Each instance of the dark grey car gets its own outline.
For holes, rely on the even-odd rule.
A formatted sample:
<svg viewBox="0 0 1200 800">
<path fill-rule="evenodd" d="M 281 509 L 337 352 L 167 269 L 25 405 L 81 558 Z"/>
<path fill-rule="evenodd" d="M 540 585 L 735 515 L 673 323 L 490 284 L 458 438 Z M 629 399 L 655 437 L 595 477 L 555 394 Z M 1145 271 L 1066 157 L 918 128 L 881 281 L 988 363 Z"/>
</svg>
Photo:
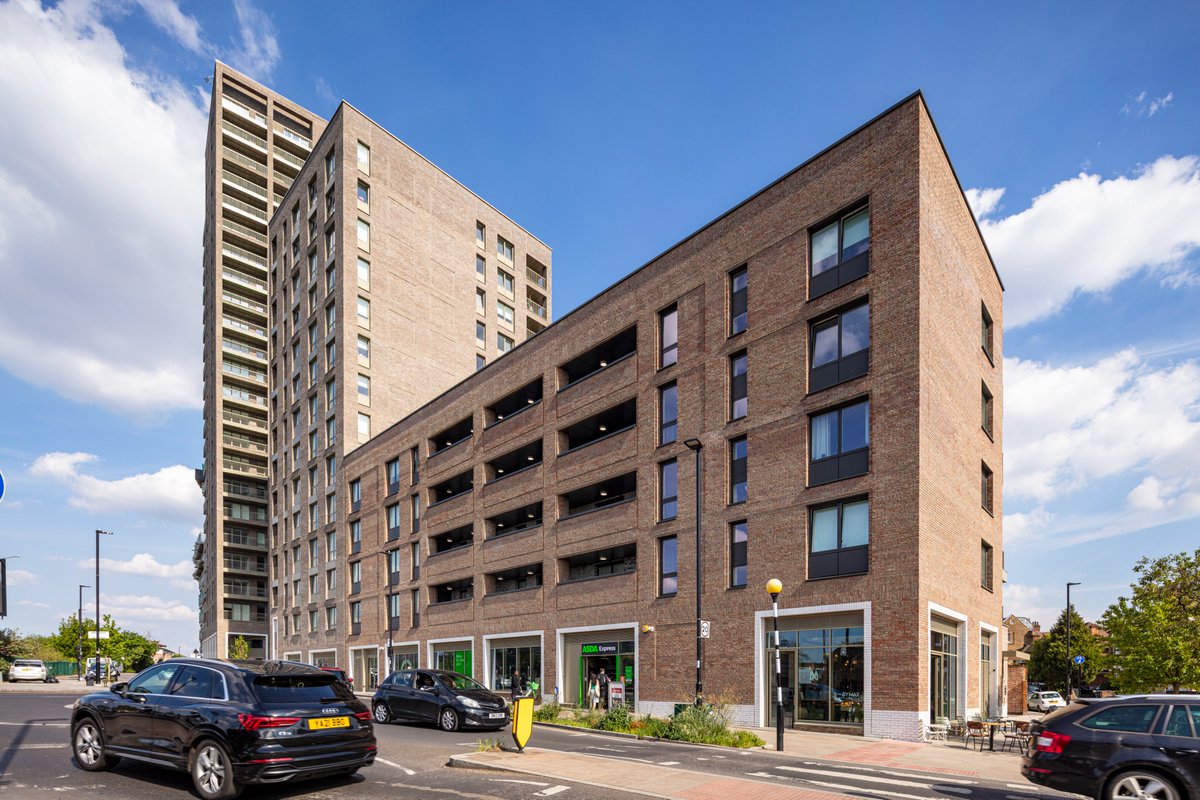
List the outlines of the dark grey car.
<svg viewBox="0 0 1200 800">
<path fill-rule="evenodd" d="M 392 674 L 379 686 L 372 699 L 372 712 L 376 723 L 385 723 L 397 720 L 432 722 L 443 730 L 454 731 L 460 728 L 495 729 L 504 727 L 509 722 L 509 711 L 505 699 L 468 677 L 454 672 L 416 669 L 400 671 Z"/>
</svg>

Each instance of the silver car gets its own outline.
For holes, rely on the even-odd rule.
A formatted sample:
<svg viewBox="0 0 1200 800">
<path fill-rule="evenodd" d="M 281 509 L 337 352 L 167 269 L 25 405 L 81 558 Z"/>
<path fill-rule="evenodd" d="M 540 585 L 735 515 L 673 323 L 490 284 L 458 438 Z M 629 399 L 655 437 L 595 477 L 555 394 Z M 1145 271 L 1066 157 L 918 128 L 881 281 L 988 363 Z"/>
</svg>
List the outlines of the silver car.
<svg viewBox="0 0 1200 800">
<path fill-rule="evenodd" d="M 46 666 L 41 660 L 27 659 L 17 659 L 9 670 L 9 681 L 14 682 L 22 680 L 30 680 L 44 682 L 48 679 L 49 674 Z"/>
</svg>

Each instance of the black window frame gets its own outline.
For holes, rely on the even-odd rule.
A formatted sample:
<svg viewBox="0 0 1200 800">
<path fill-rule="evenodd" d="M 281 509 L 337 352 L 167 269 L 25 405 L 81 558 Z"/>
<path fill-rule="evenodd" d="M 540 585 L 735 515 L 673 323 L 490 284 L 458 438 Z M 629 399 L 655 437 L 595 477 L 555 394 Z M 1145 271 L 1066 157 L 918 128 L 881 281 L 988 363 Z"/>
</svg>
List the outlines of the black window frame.
<svg viewBox="0 0 1200 800">
<path fill-rule="evenodd" d="M 410 535 L 419 533 L 421 529 L 421 519 L 420 492 L 410 494 Z"/>
<path fill-rule="evenodd" d="M 809 415 L 808 439 L 809 443 L 809 486 L 817 486 L 864 475 L 869 473 L 870 435 L 870 404 L 869 397 L 861 397 L 849 402 L 815 412 Z M 843 450 L 843 412 L 860 405 L 866 405 L 866 433 L 867 445 L 850 450 Z M 814 458 L 814 435 L 813 426 L 816 419 L 831 414 L 836 414 L 836 446 L 837 450 L 834 454 L 818 459 Z"/>
<path fill-rule="evenodd" d="M 870 499 L 865 494 L 840 499 L 834 502 L 811 506 L 808 515 L 808 580 L 868 574 L 869 570 L 870 528 Z M 866 544 L 845 546 L 843 542 L 844 524 L 844 510 L 846 506 L 863 502 L 867 503 L 867 540 Z M 814 552 L 814 522 L 817 512 L 837 508 L 837 548 Z"/>
<path fill-rule="evenodd" d="M 981 587 L 990 592 L 994 592 L 994 547 L 985 540 L 981 540 L 981 549 L 980 553 L 981 559 L 980 565 L 981 573 Z"/>
<path fill-rule="evenodd" d="M 728 363 L 729 397 L 729 404 L 727 410 L 729 422 L 743 419 L 748 416 L 748 350 L 742 350 L 729 356 Z M 741 414 L 736 413 L 738 401 L 744 401 L 745 407 Z M 743 363 L 743 371 L 739 374 L 735 372 L 739 362 Z"/>
<path fill-rule="evenodd" d="M 871 217 L 869 201 L 862 201 L 854 204 L 832 216 L 809 228 L 808 244 L 809 258 L 809 300 L 815 299 L 860 279 L 870 273 L 871 232 Z M 833 225 L 837 225 L 837 262 L 820 273 L 814 273 L 813 248 L 813 237 Z M 843 242 L 845 221 L 863 211 L 867 211 L 868 231 L 866 248 L 847 258 L 845 257 Z"/>
<path fill-rule="evenodd" d="M 981 303 L 981 348 L 989 363 L 994 366 L 994 320 L 987 308 L 986 304 Z"/>
<path fill-rule="evenodd" d="M 981 382 L 981 428 L 988 437 L 994 441 L 994 397 L 992 393 L 985 382 Z"/>
<path fill-rule="evenodd" d="M 414 446 L 410 448 L 410 485 L 417 485 L 420 481 L 420 456 L 419 447 Z"/>
<path fill-rule="evenodd" d="M 657 597 L 662 598 L 673 597 L 678 594 L 678 539 L 675 534 L 658 538 L 657 543 L 658 568 Z M 674 548 L 675 571 L 669 571 L 665 569 L 666 560 L 665 555 L 665 548 L 669 541 Z M 667 592 L 664 587 L 664 582 L 671 577 L 675 580 L 675 591 Z"/>
<path fill-rule="evenodd" d="M 748 520 L 742 519 L 728 523 L 729 560 L 728 581 L 729 588 L 745 588 L 748 584 Z M 737 576 L 737 571 L 740 567 L 745 570 L 743 579 L 739 582 Z M 739 526 L 744 536 L 742 541 L 737 541 L 737 537 Z"/>
<path fill-rule="evenodd" d="M 729 439 L 728 445 L 729 483 L 728 505 L 739 505 L 748 501 L 748 437 L 745 435 Z M 745 456 L 739 459 L 737 455 L 737 444 L 745 444 L 746 450 Z M 742 487 L 742 498 L 738 499 L 738 485 Z"/>
<path fill-rule="evenodd" d="M 361 510 L 361 479 L 356 479 L 350 482 L 349 489 L 351 509 L 351 513 Z"/>
<path fill-rule="evenodd" d="M 728 328 L 730 337 L 738 335 L 748 330 L 748 265 L 743 265 L 729 272 L 728 277 L 728 289 L 729 307 Z M 743 280 L 745 284 L 738 289 L 737 284 L 739 280 Z"/>
<path fill-rule="evenodd" d="M 679 485 L 678 462 L 676 458 L 671 458 L 658 463 L 658 522 L 667 522 L 677 519 L 678 515 L 679 496 L 678 489 Z M 675 492 L 674 496 L 665 494 L 667 490 L 666 471 L 671 467 L 674 471 Z M 668 516 L 667 511 L 668 505 L 671 506 L 672 511 Z"/>
<path fill-rule="evenodd" d="M 400 484 L 400 458 L 388 460 L 385 464 L 385 479 L 387 483 L 387 497 L 398 493 Z M 394 470 L 395 481 L 392 480 L 393 474 Z"/>
<path fill-rule="evenodd" d="M 867 374 L 869 370 L 871 345 L 870 303 L 869 298 L 861 298 L 831 314 L 817 318 L 809 323 L 808 368 L 808 392 L 813 393 L 850 381 Z M 843 353 L 843 318 L 864 307 L 867 315 L 867 343 L 865 348 L 849 353 Z M 838 354 L 836 359 L 820 365 L 815 365 L 817 333 L 833 325 L 837 330 Z"/>
<path fill-rule="evenodd" d="M 659 359 L 658 368 L 663 369 L 678 363 L 678 304 L 674 303 L 658 312 L 659 348 Z M 666 320 L 670 315 L 674 315 L 675 332 L 674 341 L 670 344 L 666 344 Z"/>
<path fill-rule="evenodd" d="M 994 516 L 994 472 L 985 462 L 981 462 L 981 506 L 985 512 Z"/>
<path fill-rule="evenodd" d="M 393 541 L 399 538 L 399 534 L 401 525 L 399 524 L 400 516 L 400 505 L 399 502 L 386 506 L 384 510 L 384 518 L 388 541 Z M 393 509 L 397 510 L 395 512 L 397 524 L 395 526 L 391 525 L 389 517 Z"/>
<path fill-rule="evenodd" d="M 679 408 L 678 385 L 676 381 L 671 381 L 658 387 L 658 407 L 659 411 L 658 442 L 659 447 L 678 441 L 678 412 Z M 674 415 L 669 421 L 665 416 L 667 406 L 665 402 L 667 392 L 674 392 Z M 670 438 L 665 438 L 668 427 L 670 431 Z"/>
<path fill-rule="evenodd" d="M 420 588 L 415 588 L 410 590 L 411 626 L 411 627 L 416 628 L 420 626 L 420 618 L 421 614 L 420 605 Z"/>
</svg>

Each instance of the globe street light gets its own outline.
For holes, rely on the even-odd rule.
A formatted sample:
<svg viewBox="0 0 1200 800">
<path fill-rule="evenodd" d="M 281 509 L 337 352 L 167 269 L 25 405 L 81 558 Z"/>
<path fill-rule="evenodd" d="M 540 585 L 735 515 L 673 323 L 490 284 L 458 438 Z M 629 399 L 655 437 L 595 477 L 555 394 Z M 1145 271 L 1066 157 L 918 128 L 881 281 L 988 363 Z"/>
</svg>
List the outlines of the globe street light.
<svg viewBox="0 0 1200 800">
<path fill-rule="evenodd" d="M 784 730 L 783 713 L 783 696 L 781 678 L 781 664 L 778 616 L 778 597 L 782 590 L 783 586 L 781 581 L 773 578 L 767 582 L 766 589 L 771 598 L 773 611 L 775 663 L 776 687 L 776 748 L 779 753 L 783 751 Z"/>
</svg>

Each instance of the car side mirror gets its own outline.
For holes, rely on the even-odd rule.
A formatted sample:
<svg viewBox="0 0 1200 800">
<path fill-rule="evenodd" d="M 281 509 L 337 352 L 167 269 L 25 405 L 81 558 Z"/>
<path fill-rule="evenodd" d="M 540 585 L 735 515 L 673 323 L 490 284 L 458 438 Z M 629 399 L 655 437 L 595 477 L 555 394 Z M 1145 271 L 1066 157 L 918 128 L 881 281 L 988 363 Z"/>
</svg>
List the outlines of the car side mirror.
<svg viewBox="0 0 1200 800">
<path fill-rule="evenodd" d="M 128 683 L 123 682 L 113 684 L 110 688 L 110 692 L 123 696 L 125 695 L 128 687 Z"/>
</svg>

